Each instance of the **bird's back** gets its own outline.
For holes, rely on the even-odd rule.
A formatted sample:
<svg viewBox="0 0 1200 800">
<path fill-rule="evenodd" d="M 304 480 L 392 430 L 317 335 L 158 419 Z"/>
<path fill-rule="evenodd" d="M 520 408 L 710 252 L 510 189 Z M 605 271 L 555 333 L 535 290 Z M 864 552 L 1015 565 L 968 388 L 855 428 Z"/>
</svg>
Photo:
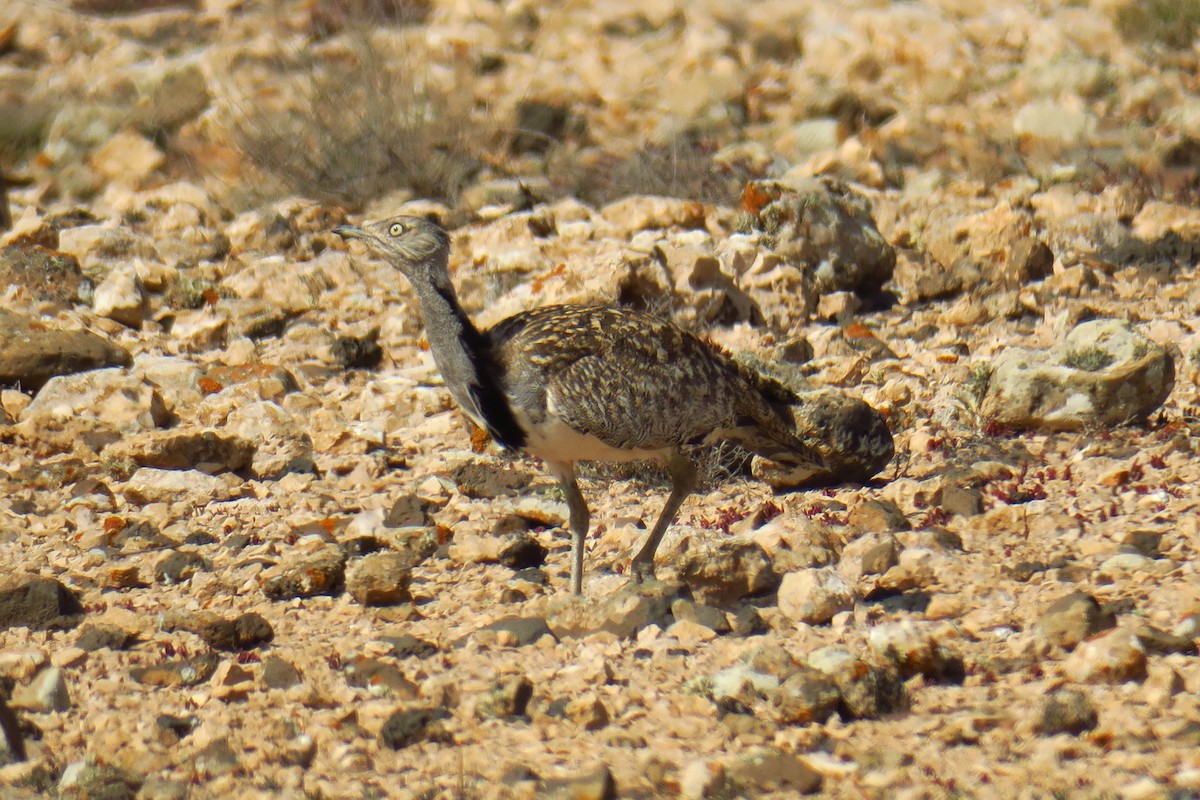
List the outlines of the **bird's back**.
<svg viewBox="0 0 1200 800">
<path fill-rule="evenodd" d="M 722 438 L 719 433 L 750 427 L 786 441 L 794 438 L 786 406 L 797 398 L 788 389 L 741 366 L 710 344 L 664 320 L 632 310 L 597 306 L 550 306 L 513 315 L 484 334 L 503 372 L 503 385 L 514 410 L 534 426 L 553 421 L 619 450 L 649 451 Z"/>
</svg>

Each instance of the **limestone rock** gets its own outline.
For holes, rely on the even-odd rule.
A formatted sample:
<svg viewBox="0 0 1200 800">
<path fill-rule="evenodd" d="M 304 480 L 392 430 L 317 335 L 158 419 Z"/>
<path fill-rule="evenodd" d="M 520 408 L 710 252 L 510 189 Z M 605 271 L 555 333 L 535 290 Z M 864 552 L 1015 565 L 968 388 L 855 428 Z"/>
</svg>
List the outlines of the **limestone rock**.
<svg viewBox="0 0 1200 800">
<path fill-rule="evenodd" d="M 103 450 L 105 458 L 146 467 L 181 470 L 200 469 L 209 472 L 220 470 L 238 471 L 249 463 L 256 448 L 251 442 L 230 434 L 210 429 L 176 428 L 162 431 L 150 431 L 126 437 Z"/>
<path fill-rule="evenodd" d="M 784 575 L 778 591 L 779 610 L 792 621 L 815 625 L 827 623 L 838 613 L 854 609 L 854 598 L 851 588 L 834 568 L 814 568 L 790 572 Z"/>
<path fill-rule="evenodd" d="M 779 577 L 773 570 L 771 560 L 760 544 L 750 539 L 739 537 L 722 537 L 689 549 L 679 561 L 679 577 L 691 591 L 697 601 L 713 606 L 723 607 L 740 600 L 772 591 L 779 584 Z"/>
<path fill-rule="evenodd" d="M 896 262 L 895 252 L 876 227 L 866 200 L 853 192 L 846 184 L 830 177 L 796 180 L 790 185 L 769 181 L 755 181 L 749 184 L 742 202 L 754 216 L 754 226 L 775 237 L 774 251 L 789 263 L 811 275 L 818 294 L 842 291 L 868 293 L 876 291 L 891 278 Z"/>
<path fill-rule="evenodd" d="M 26 392 L 37 392 L 53 377 L 118 366 L 128 366 L 131 362 L 130 354 L 124 349 L 89 331 L 46 330 L 40 325 L 34 325 L 31 319 L 0 309 L 0 386 L 18 386 Z"/>
<path fill-rule="evenodd" d="M 1125 321 L 1109 319 L 1084 322 L 1072 330 L 1061 344 L 1044 351 L 1010 347 L 991 362 L 980 406 L 981 417 L 993 424 L 1024 429 L 1075 430 L 1091 426 L 1109 427 L 1146 418 L 1166 400 L 1174 384 L 1174 364 L 1170 352 L 1134 331 Z"/>
</svg>

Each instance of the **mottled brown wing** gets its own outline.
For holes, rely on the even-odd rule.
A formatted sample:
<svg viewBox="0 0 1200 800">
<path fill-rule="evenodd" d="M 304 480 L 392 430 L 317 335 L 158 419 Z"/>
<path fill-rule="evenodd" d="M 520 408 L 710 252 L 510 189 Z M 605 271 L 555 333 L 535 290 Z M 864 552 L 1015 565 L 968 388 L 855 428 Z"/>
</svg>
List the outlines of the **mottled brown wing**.
<svg viewBox="0 0 1200 800">
<path fill-rule="evenodd" d="M 749 388 L 732 362 L 672 324 L 644 314 L 616 308 L 560 306 L 540 309 L 510 318 L 488 332 L 509 374 L 509 385 L 517 391 L 532 385 L 542 386 L 542 397 L 521 396 L 517 400 L 527 409 L 535 404 L 551 408 L 560 419 L 578 432 L 592 435 L 611 446 L 624 449 L 655 449 L 698 441 L 715 430 L 735 426 L 739 405 L 738 392 Z"/>
</svg>

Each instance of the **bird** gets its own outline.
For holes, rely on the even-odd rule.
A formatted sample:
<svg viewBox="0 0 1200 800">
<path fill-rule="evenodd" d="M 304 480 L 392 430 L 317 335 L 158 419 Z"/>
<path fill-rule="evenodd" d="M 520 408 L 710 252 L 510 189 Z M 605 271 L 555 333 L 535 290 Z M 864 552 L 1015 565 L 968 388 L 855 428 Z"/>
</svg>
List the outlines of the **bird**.
<svg viewBox="0 0 1200 800">
<path fill-rule="evenodd" d="M 732 441 L 761 456 L 816 475 L 826 466 L 820 454 L 796 436 L 791 407 L 799 400 L 790 389 L 737 362 L 719 347 L 658 316 L 623 307 L 600 305 L 551 305 L 518 312 L 484 331 L 476 327 L 460 303 L 448 269 L 452 238 L 437 222 L 414 216 L 396 216 L 375 222 L 338 225 L 333 232 L 347 241 L 356 240 L 400 272 L 413 287 L 432 357 L 452 397 L 465 414 L 502 447 L 539 458 L 560 485 L 567 507 L 571 541 L 570 592 L 582 595 L 585 544 L 591 515 L 577 480 L 576 462 L 650 460 L 666 463 L 672 488 L 652 530 L 631 560 L 631 577 L 638 582 L 654 578 L 654 557 L 660 541 L 686 499 L 698 486 L 698 470 L 686 447 Z"/>
</svg>

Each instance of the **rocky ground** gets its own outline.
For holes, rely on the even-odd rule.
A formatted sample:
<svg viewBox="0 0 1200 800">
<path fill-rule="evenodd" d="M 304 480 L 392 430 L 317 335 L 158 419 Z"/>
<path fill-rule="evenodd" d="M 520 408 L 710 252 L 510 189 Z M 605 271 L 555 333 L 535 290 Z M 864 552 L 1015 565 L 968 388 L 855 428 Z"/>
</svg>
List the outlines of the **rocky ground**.
<svg viewBox="0 0 1200 800">
<path fill-rule="evenodd" d="M 0 9 L 0 780 L 3 797 L 203 798 L 840 797 L 1200 797 L 1200 584 L 1197 575 L 1200 169 L 1199 6 L 1189 0 L 998 3 L 774 2 L 500 3 L 19 0 Z M 659 549 L 659 582 L 630 586 L 626 566 L 667 492 L 656 468 L 593 466 L 582 483 L 594 513 L 583 602 L 569 597 L 565 503 L 536 463 L 507 456 L 469 429 L 436 376 L 407 284 L 389 267 L 330 233 L 338 223 L 400 212 L 434 214 L 454 232 L 452 264 L 464 303 L 482 324 L 550 302 L 615 302 L 668 315 L 801 393 L 796 429 L 830 460 L 831 472 L 806 485 L 733 452 L 699 453 L 706 478 Z"/>
</svg>

